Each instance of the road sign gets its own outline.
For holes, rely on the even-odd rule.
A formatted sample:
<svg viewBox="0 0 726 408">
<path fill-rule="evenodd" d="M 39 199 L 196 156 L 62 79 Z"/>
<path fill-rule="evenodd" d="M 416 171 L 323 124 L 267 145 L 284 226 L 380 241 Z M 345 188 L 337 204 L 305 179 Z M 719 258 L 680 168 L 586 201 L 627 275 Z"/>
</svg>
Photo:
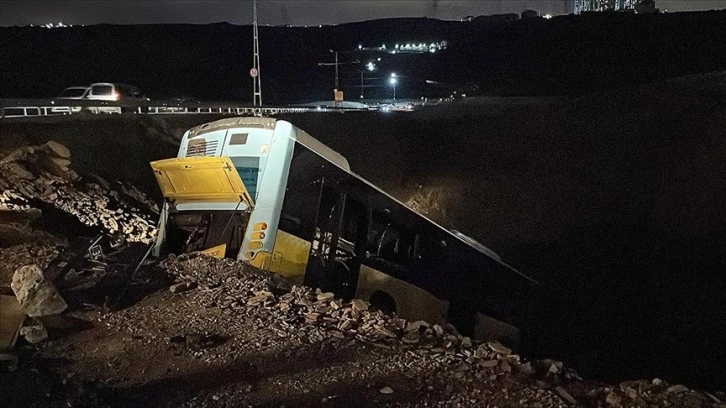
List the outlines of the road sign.
<svg viewBox="0 0 726 408">
<path fill-rule="evenodd" d="M 258 70 L 255 68 L 251 68 L 249 72 L 250 76 L 254 78 L 258 76 Z"/>
</svg>

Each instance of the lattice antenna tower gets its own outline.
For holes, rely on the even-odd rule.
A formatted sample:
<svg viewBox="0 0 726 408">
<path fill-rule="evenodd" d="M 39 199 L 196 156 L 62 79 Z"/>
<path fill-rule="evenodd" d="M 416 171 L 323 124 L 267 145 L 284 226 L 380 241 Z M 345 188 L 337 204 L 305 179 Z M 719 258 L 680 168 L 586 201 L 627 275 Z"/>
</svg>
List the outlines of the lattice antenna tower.
<svg viewBox="0 0 726 408">
<path fill-rule="evenodd" d="M 254 41 L 253 50 L 253 67 L 250 71 L 253 81 L 253 106 L 262 106 L 261 78 L 260 73 L 259 48 L 257 8 L 257 1 L 253 0 L 253 43 Z"/>
</svg>

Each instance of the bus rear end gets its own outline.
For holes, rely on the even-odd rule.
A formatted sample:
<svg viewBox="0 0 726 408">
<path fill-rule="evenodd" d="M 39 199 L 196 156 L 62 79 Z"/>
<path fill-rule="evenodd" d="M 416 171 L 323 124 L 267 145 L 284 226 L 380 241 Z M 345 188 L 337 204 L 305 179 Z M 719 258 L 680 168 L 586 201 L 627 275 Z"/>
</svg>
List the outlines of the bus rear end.
<svg viewBox="0 0 726 408">
<path fill-rule="evenodd" d="M 259 252 L 271 253 L 270 242 L 274 242 L 274 212 L 278 201 L 280 179 L 286 177 L 284 170 L 285 152 L 284 143 L 275 134 L 276 120 L 270 118 L 240 117 L 211 122 L 191 129 L 183 136 L 177 158 L 158 161 L 151 164 L 165 198 L 165 203 L 160 222 L 160 229 L 154 253 L 179 253 L 217 249 L 212 252 L 228 258 L 245 259 L 254 265 Z M 268 192 L 260 194 L 266 183 Z"/>
</svg>

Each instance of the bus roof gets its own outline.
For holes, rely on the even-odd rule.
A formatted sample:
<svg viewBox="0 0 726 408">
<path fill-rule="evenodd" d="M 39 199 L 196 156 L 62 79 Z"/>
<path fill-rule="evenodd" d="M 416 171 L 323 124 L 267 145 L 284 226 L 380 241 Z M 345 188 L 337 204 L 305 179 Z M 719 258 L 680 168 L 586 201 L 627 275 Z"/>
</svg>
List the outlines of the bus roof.
<svg viewBox="0 0 726 408">
<path fill-rule="evenodd" d="M 237 127 L 248 127 L 274 130 L 279 122 L 287 124 L 296 131 L 294 139 L 306 147 L 322 157 L 348 172 L 351 172 L 350 167 L 346 158 L 340 154 L 289 122 L 267 117 L 235 117 L 233 118 L 227 118 L 203 124 L 190 129 L 188 138 L 191 139 L 215 131 Z"/>
</svg>

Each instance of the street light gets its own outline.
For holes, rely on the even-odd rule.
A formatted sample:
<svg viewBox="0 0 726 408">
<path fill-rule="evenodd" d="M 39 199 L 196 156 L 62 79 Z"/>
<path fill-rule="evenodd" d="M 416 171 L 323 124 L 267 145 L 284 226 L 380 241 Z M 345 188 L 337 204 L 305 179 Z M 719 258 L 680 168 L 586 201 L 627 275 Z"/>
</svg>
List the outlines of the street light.
<svg viewBox="0 0 726 408">
<path fill-rule="evenodd" d="M 366 65 L 366 69 L 370 72 L 376 71 L 377 70 L 377 66 L 376 65 L 373 61 L 369 61 Z M 364 72 L 365 71 L 361 70 L 361 89 L 360 98 L 363 99 L 364 97 L 364 75 L 363 77 Z"/>
<path fill-rule="evenodd" d="M 396 86 L 398 81 L 397 77 L 395 73 L 392 73 L 389 79 L 389 83 L 393 86 L 393 99 L 395 102 L 396 98 Z"/>
</svg>

